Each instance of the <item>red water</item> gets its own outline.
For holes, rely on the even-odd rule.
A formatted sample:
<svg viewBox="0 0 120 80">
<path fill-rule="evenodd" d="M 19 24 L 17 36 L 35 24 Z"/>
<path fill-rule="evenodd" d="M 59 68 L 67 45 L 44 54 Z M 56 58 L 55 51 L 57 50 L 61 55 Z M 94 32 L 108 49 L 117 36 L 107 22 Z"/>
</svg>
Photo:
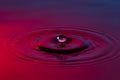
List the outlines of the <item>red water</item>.
<svg viewBox="0 0 120 80">
<path fill-rule="evenodd" d="M 13 1 L 4 0 L 6 1 L 0 1 L 1 6 L 0 11 L 0 80 L 120 80 L 120 68 L 119 70 L 120 65 L 120 61 L 119 54 L 120 56 L 119 47 L 120 49 L 119 42 L 119 35 L 120 37 L 119 28 L 120 30 L 119 23 L 119 1 L 92 1 L 91 2 L 86 0 L 84 1 L 56 1 L 30 1 L 32 2 L 24 1 L 17 1 L 11 0 Z M 55 29 L 58 33 L 61 26 L 64 33 L 64 31 L 70 36 L 71 34 L 77 38 L 80 36 L 86 40 L 92 45 L 94 44 L 95 46 L 87 52 L 86 51 L 80 52 L 70 54 L 59 56 L 59 54 L 54 54 L 47 52 L 43 54 L 40 52 L 35 50 L 31 50 L 31 46 L 29 49 L 29 45 L 34 45 L 34 41 L 37 39 L 38 41 L 38 35 L 44 36 L 44 32 L 41 35 L 40 32 L 41 28 L 45 28 L 49 30 L 52 34 L 56 34 Z M 68 29 L 76 30 L 77 27 L 77 31 L 66 32 Z M 23 44 L 15 44 L 16 40 Z M 48 31 L 48 34 L 46 32 L 45 34 L 50 35 Z M 40 54 L 36 57 L 36 54 Z M 20 47 L 25 47 L 24 49 Z M 32 53 L 32 55 L 28 54 Z"/>
</svg>

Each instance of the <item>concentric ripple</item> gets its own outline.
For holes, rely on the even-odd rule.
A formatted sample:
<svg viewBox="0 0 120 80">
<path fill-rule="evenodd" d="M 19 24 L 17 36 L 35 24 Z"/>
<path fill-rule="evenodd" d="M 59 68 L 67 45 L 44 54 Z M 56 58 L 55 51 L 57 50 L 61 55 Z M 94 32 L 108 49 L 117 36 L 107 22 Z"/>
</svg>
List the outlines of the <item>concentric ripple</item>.
<svg viewBox="0 0 120 80">
<path fill-rule="evenodd" d="M 33 61 L 41 63 L 41 62 L 45 63 L 56 64 L 74 64 L 95 63 L 102 61 L 102 62 L 105 61 L 112 59 L 120 55 L 118 54 L 119 46 L 117 40 L 110 36 L 97 32 L 84 29 L 74 28 L 49 28 L 47 29 L 42 29 L 24 34 L 25 35 L 18 36 L 10 41 L 10 47 L 16 57 L 22 59 L 30 61 Z M 63 44 L 56 42 L 56 37 L 61 34 L 67 36 L 69 39 L 67 43 Z"/>
</svg>

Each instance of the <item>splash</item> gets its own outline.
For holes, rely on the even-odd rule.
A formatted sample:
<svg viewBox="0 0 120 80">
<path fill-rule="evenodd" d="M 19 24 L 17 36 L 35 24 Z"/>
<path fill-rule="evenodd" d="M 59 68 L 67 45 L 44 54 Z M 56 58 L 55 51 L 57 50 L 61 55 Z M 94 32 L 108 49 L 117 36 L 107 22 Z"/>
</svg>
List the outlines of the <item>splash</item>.
<svg viewBox="0 0 120 80">
<path fill-rule="evenodd" d="M 120 54 L 117 53 L 119 49 L 117 40 L 113 37 L 105 34 L 85 29 L 75 28 L 64 28 L 60 27 L 62 28 L 51 28 L 43 29 L 43 28 L 39 30 L 27 33 L 23 35 L 18 36 L 11 40 L 10 49 L 16 57 L 27 61 L 42 63 L 57 64 L 85 64 L 102 62 L 107 61 L 114 58 Z"/>
</svg>

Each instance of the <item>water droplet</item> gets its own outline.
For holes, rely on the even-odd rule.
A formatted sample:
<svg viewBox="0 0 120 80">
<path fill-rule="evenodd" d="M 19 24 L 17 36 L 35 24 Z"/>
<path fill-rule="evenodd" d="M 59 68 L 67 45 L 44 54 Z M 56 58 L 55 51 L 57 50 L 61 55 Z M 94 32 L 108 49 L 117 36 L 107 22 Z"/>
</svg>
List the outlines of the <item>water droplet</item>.
<svg viewBox="0 0 120 80">
<path fill-rule="evenodd" d="M 57 41 L 60 43 L 65 43 L 67 41 L 67 37 L 63 35 L 59 35 L 58 37 L 57 35 Z"/>
</svg>

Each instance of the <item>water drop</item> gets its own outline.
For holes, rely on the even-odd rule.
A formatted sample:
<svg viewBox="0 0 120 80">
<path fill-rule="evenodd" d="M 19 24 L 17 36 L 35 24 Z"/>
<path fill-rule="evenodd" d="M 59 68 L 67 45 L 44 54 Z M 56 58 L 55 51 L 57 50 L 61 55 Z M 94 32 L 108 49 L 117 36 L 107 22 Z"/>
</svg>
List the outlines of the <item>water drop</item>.
<svg viewBox="0 0 120 80">
<path fill-rule="evenodd" d="M 63 43 L 67 42 L 67 37 L 63 35 L 59 35 L 58 37 L 57 35 L 57 40 L 59 43 Z"/>
</svg>

